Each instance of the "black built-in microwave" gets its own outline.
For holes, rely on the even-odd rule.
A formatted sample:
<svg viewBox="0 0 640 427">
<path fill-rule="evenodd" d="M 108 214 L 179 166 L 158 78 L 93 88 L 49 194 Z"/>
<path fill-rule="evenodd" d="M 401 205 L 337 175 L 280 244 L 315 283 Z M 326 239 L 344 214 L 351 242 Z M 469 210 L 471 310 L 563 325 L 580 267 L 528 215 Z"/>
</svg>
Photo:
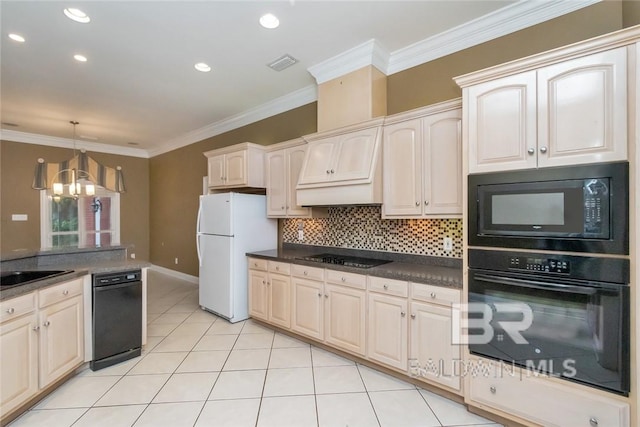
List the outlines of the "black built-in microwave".
<svg viewBox="0 0 640 427">
<path fill-rule="evenodd" d="M 617 254 L 629 254 L 628 208 L 628 193 L 629 169 L 628 162 L 616 162 L 573 166 L 468 175 L 469 246 L 498 247 Z"/>
</svg>

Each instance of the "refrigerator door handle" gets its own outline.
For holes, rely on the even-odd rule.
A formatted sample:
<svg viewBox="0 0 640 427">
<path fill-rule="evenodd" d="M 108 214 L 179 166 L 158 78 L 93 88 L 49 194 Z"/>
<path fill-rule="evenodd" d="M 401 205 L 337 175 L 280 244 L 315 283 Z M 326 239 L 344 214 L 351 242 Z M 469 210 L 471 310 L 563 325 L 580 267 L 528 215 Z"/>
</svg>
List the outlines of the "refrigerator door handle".
<svg viewBox="0 0 640 427">
<path fill-rule="evenodd" d="M 197 253 L 199 262 L 199 266 L 202 266 L 202 258 L 203 260 L 201 249 L 200 240 L 201 234 L 199 233 L 196 234 L 196 239 Z"/>
<path fill-rule="evenodd" d="M 200 226 L 202 211 L 202 197 L 200 197 L 199 204 L 198 212 L 197 217 L 197 221 L 196 232 L 197 234 L 200 233 Z"/>
</svg>

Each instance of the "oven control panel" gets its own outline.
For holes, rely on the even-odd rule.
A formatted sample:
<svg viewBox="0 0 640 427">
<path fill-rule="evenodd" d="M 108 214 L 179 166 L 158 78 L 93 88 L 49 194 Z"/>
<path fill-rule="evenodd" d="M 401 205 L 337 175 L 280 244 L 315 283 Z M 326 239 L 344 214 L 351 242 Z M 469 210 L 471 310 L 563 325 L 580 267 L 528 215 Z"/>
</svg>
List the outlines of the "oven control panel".
<svg viewBox="0 0 640 427">
<path fill-rule="evenodd" d="M 513 256 L 509 258 L 509 268 L 512 269 L 529 271 L 550 273 L 569 274 L 570 272 L 570 262 L 565 260 L 561 260 L 550 258 L 536 258 Z"/>
</svg>

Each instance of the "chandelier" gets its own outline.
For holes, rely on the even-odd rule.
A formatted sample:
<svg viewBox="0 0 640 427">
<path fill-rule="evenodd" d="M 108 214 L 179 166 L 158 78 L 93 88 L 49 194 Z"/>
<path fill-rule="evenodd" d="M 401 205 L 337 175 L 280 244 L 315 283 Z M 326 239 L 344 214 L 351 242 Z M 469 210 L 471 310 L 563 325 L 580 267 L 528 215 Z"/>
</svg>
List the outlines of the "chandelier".
<svg viewBox="0 0 640 427">
<path fill-rule="evenodd" d="M 39 190 L 51 189 L 54 198 L 67 197 L 77 198 L 84 196 L 93 197 L 96 193 L 96 186 L 100 186 L 108 190 L 121 193 L 125 191 L 124 181 L 121 167 L 113 168 L 102 165 L 87 155 L 86 150 L 82 149 L 76 155 L 76 126 L 80 123 L 76 121 L 69 121 L 73 126 L 73 158 L 60 163 L 45 163 L 44 159 L 39 158 L 34 177 L 32 188 Z M 65 195 L 65 186 L 68 186 L 68 194 Z"/>
</svg>

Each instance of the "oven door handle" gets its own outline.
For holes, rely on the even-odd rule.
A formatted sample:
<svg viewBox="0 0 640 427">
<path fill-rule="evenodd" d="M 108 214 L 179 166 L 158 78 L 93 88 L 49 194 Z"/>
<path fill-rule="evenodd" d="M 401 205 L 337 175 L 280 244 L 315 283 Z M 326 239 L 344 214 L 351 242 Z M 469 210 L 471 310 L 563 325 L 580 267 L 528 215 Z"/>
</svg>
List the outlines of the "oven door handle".
<svg viewBox="0 0 640 427">
<path fill-rule="evenodd" d="M 532 280 L 515 279 L 477 273 L 472 276 L 476 280 L 491 283 L 495 283 L 513 286 L 525 287 L 533 289 L 546 290 L 560 292 L 576 293 L 586 295 L 595 295 L 597 292 L 594 288 L 586 286 L 579 286 L 555 283 L 553 284 Z"/>
</svg>

